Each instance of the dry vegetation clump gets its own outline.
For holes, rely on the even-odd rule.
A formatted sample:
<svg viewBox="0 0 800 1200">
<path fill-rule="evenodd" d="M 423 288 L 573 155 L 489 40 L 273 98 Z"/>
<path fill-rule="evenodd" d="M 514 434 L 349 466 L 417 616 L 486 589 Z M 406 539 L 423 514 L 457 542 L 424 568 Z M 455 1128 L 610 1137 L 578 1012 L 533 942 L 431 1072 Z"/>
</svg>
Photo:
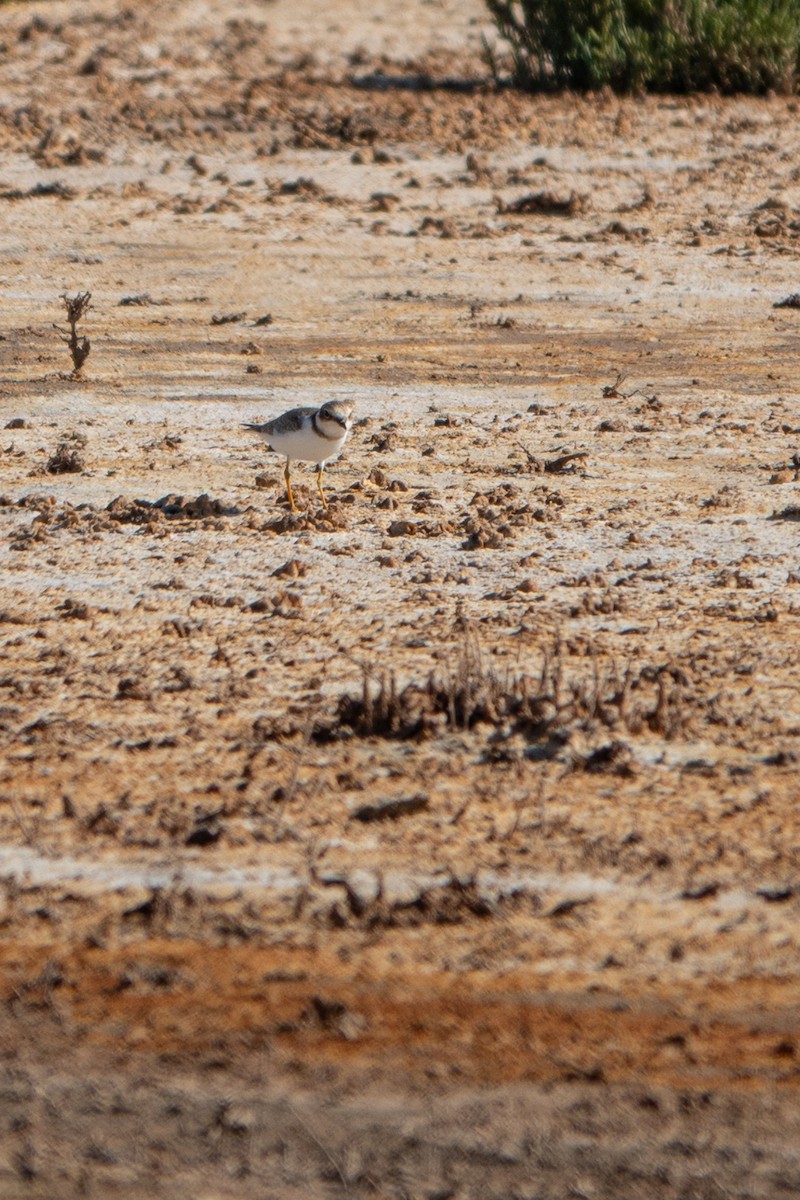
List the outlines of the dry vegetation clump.
<svg viewBox="0 0 800 1200">
<path fill-rule="evenodd" d="M 418 739 L 450 731 L 467 731 L 483 725 L 502 737 L 521 733 L 530 744 L 565 743 L 573 731 L 602 728 L 636 734 L 648 731 L 671 739 L 686 730 L 692 708 L 688 676 L 678 665 L 628 665 L 621 674 L 615 663 L 603 669 L 594 657 L 589 672 L 576 673 L 568 667 L 562 643 L 556 639 L 543 648 L 537 675 L 493 668 L 473 638 L 466 636 L 452 664 L 442 672 L 432 669 L 424 683 L 413 681 L 400 688 L 395 673 L 364 668 L 360 695 L 342 694 L 334 717 L 316 724 L 314 740 L 323 741 L 349 736 Z"/>
<path fill-rule="evenodd" d="M 91 347 L 89 339 L 86 335 L 79 334 L 77 330 L 78 323 L 85 315 L 90 307 L 91 292 L 84 292 L 72 297 L 62 294 L 61 298 L 65 304 L 68 330 L 59 330 L 62 335 L 62 339 L 68 346 L 73 364 L 72 377 L 77 378 L 90 352 Z"/>
<path fill-rule="evenodd" d="M 71 434 L 68 439 L 61 442 L 46 464 L 46 472 L 50 474 L 81 473 L 85 467 L 85 458 L 83 453 L 87 440 L 85 436 L 80 434 Z"/>
<path fill-rule="evenodd" d="M 367 929 L 390 928 L 417 928 L 427 925 L 459 925 L 473 917 L 488 918 L 524 905 L 531 910 L 538 910 L 541 903 L 536 895 L 491 897 L 484 893 L 474 878 L 461 879 L 455 876 L 429 887 L 420 889 L 416 897 L 394 902 L 379 894 L 374 901 L 365 903 L 363 897 L 347 888 L 346 903 L 338 902 L 329 909 L 328 920 L 336 926 L 360 924 Z"/>
</svg>

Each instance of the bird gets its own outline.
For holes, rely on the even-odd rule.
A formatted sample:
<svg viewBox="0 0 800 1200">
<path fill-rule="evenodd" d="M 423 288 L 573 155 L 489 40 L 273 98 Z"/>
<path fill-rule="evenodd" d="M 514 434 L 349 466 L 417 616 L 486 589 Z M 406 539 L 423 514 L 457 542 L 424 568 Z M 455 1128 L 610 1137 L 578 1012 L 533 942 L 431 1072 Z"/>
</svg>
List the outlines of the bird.
<svg viewBox="0 0 800 1200">
<path fill-rule="evenodd" d="M 263 424 L 243 423 L 245 427 L 259 434 L 273 450 L 286 456 L 284 475 L 290 507 L 293 512 L 298 512 L 291 485 L 290 466 L 293 461 L 316 463 L 317 485 L 323 508 L 327 508 L 327 501 L 322 485 L 322 473 L 324 466 L 341 452 L 352 425 L 353 404 L 343 401 L 330 400 L 318 408 L 308 407 L 294 408 Z"/>
</svg>

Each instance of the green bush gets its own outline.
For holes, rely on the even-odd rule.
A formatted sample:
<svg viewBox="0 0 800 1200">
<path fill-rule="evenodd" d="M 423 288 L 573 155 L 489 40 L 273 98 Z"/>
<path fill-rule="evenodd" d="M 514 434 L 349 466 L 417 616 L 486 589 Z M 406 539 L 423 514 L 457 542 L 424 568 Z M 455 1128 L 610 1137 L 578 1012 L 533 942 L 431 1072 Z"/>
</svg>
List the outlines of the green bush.
<svg viewBox="0 0 800 1200">
<path fill-rule="evenodd" d="M 486 0 L 500 34 L 511 44 L 513 83 L 524 88 L 569 87 L 583 90 L 609 86 L 619 91 L 687 91 L 717 89 L 723 92 L 762 93 L 769 89 L 793 91 L 797 83 L 800 46 L 800 0 Z"/>
</svg>

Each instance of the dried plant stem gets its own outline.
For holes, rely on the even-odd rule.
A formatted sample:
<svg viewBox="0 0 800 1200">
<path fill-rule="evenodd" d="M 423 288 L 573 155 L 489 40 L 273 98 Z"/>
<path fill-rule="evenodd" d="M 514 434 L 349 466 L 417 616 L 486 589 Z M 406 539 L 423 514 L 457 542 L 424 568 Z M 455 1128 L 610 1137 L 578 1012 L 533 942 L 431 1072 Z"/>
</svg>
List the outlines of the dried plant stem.
<svg viewBox="0 0 800 1200">
<path fill-rule="evenodd" d="M 60 329 L 56 326 L 69 349 L 73 364 L 72 377 L 77 378 L 90 352 L 91 346 L 87 336 L 78 333 L 77 324 L 84 317 L 90 306 L 91 292 L 84 292 L 72 297 L 60 294 L 66 309 L 68 330 Z"/>
</svg>

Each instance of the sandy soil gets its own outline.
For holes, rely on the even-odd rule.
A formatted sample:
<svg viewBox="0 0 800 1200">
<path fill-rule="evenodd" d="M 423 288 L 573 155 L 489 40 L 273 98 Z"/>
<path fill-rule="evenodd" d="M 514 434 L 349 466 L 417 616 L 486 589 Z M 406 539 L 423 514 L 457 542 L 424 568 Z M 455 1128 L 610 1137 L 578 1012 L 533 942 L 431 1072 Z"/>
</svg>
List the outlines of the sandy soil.
<svg viewBox="0 0 800 1200">
<path fill-rule="evenodd" d="M 489 87 L 480 48 L 487 21 L 478 0 L 347 3 L 118 5 L 92 0 L 3 6 L 0 89 L 2 453 L 0 457 L 0 863 L 1 867 L 0 1192 L 5 1197 L 389 1197 L 393 1198 L 784 1197 L 800 1191 L 797 763 L 800 750 L 797 358 L 798 274 L 800 129 L 794 100 L 523 97 Z M 298 517 L 285 505 L 281 462 L 240 425 L 330 397 L 353 399 L 357 421 L 321 512 L 310 469 L 295 468 Z M 91 352 L 79 380 L 71 377 L 60 295 L 89 290 Z"/>
</svg>

